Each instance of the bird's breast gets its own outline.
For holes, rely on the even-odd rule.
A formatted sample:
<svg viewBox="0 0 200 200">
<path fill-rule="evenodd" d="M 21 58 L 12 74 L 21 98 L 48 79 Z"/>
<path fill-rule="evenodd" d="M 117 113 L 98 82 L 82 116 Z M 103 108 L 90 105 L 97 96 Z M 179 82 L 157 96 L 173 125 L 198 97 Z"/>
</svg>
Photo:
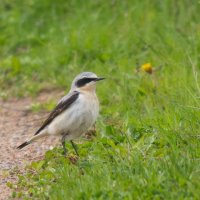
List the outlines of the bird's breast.
<svg viewBox="0 0 200 200">
<path fill-rule="evenodd" d="M 80 112 L 83 113 L 80 115 L 82 115 L 84 119 L 83 120 L 87 123 L 93 125 L 96 120 L 99 113 L 99 103 L 97 98 L 95 94 L 82 94 L 81 96 L 80 94 L 80 99 L 81 103 L 79 104 L 83 107 L 80 108 Z"/>
</svg>

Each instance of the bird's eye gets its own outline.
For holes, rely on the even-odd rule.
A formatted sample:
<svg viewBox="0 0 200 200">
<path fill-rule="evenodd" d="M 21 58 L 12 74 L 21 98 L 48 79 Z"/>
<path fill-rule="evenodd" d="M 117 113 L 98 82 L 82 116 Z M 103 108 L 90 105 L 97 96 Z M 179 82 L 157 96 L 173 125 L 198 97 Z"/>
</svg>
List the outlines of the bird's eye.
<svg viewBox="0 0 200 200">
<path fill-rule="evenodd" d="M 95 78 L 81 78 L 83 79 L 79 79 L 76 83 L 77 88 L 78 87 L 82 87 L 88 83 L 92 81 L 95 81 L 97 79 Z"/>
</svg>

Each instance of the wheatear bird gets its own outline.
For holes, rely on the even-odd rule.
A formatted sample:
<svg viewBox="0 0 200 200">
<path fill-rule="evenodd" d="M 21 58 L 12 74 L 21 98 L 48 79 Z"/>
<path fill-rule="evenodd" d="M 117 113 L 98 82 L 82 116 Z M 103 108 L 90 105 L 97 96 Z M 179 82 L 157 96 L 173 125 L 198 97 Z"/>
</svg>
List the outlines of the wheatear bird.
<svg viewBox="0 0 200 200">
<path fill-rule="evenodd" d="M 84 72 L 75 77 L 72 83 L 70 92 L 60 100 L 54 110 L 50 113 L 48 117 L 43 123 L 41 127 L 37 130 L 32 138 L 23 143 L 16 148 L 21 149 L 38 139 L 45 136 L 55 135 L 60 136 L 65 156 L 67 151 L 65 144 L 65 140 L 70 141 L 77 155 L 78 155 L 77 149 L 74 143 L 73 144 L 73 139 L 80 137 L 84 133 L 92 126 L 93 126 L 97 118 L 99 111 L 99 104 L 98 99 L 96 95 L 96 82 L 104 79 L 105 78 L 100 78 L 95 74 L 91 72 Z"/>
</svg>

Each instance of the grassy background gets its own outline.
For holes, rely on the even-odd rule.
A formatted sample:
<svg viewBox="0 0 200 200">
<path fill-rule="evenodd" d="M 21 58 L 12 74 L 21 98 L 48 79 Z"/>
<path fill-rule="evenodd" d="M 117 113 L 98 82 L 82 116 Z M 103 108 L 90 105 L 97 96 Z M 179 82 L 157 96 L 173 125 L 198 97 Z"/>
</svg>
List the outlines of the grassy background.
<svg viewBox="0 0 200 200">
<path fill-rule="evenodd" d="M 61 149 L 57 148 L 47 153 L 45 160 L 31 164 L 30 168 L 35 170 L 27 170 L 26 176 L 20 177 L 17 193 L 12 194 L 21 196 L 56 199 L 198 199 L 200 187 L 200 167 L 199 102 L 200 88 L 198 79 L 200 55 L 200 3 L 195 0 L 176 1 L 171 0 L 119 1 L 115 0 L 111 1 L 51 0 L 28 0 L 24 1 L 16 0 L 1 0 L 0 5 L 0 93 L 1 98 L 8 98 L 12 95 L 17 96 L 24 96 L 35 95 L 43 89 L 59 88 L 68 90 L 74 76 L 83 71 L 92 71 L 108 79 L 98 86 L 97 92 L 101 103 L 101 113 L 97 125 L 97 136 L 91 141 L 85 141 L 79 145 L 80 160 L 74 165 L 61 156 Z M 135 69 L 142 64 L 151 62 L 154 67 L 162 65 L 162 68 L 151 75 L 143 73 L 135 73 Z M 68 145 L 72 155 L 72 148 Z"/>
</svg>

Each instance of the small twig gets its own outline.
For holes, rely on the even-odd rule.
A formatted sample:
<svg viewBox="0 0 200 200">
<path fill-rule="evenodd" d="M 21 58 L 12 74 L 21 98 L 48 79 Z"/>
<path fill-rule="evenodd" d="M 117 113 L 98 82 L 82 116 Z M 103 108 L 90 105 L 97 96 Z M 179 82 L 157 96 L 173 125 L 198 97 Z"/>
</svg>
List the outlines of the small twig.
<svg viewBox="0 0 200 200">
<path fill-rule="evenodd" d="M 181 107 L 194 109 L 199 110 L 200 110 L 200 107 L 192 106 L 185 105 L 179 104 L 175 102 L 171 102 L 174 104 Z"/>
</svg>

